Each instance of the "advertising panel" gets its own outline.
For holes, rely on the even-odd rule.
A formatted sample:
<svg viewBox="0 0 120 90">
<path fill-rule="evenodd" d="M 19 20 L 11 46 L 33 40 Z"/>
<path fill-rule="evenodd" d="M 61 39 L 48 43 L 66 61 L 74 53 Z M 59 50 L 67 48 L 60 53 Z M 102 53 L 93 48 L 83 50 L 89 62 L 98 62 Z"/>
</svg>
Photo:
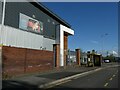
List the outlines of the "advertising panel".
<svg viewBox="0 0 120 90">
<path fill-rule="evenodd" d="M 30 32 L 35 32 L 41 34 L 43 34 L 43 23 L 39 21 L 28 16 L 21 13 L 20 12 L 19 23 L 19 28 L 25 30 L 32 31 Z"/>
</svg>

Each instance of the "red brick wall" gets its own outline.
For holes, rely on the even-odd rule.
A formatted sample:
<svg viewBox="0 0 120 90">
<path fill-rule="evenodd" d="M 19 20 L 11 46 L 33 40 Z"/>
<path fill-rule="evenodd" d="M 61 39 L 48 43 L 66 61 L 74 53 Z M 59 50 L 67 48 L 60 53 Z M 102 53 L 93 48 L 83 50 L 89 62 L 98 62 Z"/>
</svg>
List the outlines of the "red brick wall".
<svg viewBox="0 0 120 90">
<path fill-rule="evenodd" d="M 53 51 L 36 50 L 30 49 L 20 48 L 12 47 L 3 46 L 2 49 L 2 53 L 3 67 L 3 71 L 4 73 L 2 74 L 6 74 L 12 76 L 21 74 L 30 73 L 43 71 L 48 70 L 53 68 Z"/>
<path fill-rule="evenodd" d="M 54 57 L 55 61 L 55 67 L 58 68 L 59 68 L 60 64 L 60 45 L 58 44 L 54 44 L 54 51 L 55 59 Z"/>
<path fill-rule="evenodd" d="M 41 71 L 51 69 L 53 66 L 53 52 L 51 51 L 37 50 L 33 50 L 29 49 L 27 50 L 26 61 L 26 72 L 32 72 L 36 71 L 34 72 Z"/>
<path fill-rule="evenodd" d="M 81 66 L 79 65 L 81 65 L 80 60 L 80 49 L 76 49 L 76 57 L 77 65 Z"/>
<path fill-rule="evenodd" d="M 25 51 L 26 49 L 15 48 L 11 47 L 2 47 L 2 59 L 3 63 L 2 61 L 3 65 L 3 71 L 5 74 L 14 75 L 19 74 L 23 74 L 24 72 L 24 65 L 25 55 Z"/>
<path fill-rule="evenodd" d="M 68 48 L 68 35 L 66 34 L 64 34 L 64 66 L 66 66 L 67 58 L 67 54 L 68 50 L 67 52 Z"/>
</svg>

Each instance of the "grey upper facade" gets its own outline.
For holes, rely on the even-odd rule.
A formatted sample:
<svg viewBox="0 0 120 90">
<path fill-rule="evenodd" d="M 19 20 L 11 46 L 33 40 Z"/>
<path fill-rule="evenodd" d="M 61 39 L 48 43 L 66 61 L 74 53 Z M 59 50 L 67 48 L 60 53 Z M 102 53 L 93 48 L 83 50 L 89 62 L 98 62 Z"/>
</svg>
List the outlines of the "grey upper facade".
<svg viewBox="0 0 120 90">
<path fill-rule="evenodd" d="M 61 24 L 69 28 L 72 27 L 69 24 L 62 19 L 47 8 L 40 3 L 36 2 L 6 2 L 5 13 L 4 25 L 7 26 L 4 31 L 3 35 L 2 39 L 3 37 L 2 43 L 8 46 L 14 46 L 28 48 L 37 49 L 41 49 L 41 48 L 52 51 L 53 49 L 53 44 L 56 44 L 57 39 L 58 35 L 57 37 L 59 31 L 58 30 L 59 28 L 57 27 Z M 41 22 L 43 26 L 43 32 L 42 34 L 40 33 L 29 30 L 25 30 L 21 28 L 20 27 L 20 21 L 23 16 L 31 18 Z M 4 4 L 0 2 L 0 7 L 2 7 L 3 5 Z M 0 18 L 2 21 L 2 13 L 0 14 Z M 2 9 L 3 8 L 0 8 L 0 12 L 2 12 Z"/>
</svg>

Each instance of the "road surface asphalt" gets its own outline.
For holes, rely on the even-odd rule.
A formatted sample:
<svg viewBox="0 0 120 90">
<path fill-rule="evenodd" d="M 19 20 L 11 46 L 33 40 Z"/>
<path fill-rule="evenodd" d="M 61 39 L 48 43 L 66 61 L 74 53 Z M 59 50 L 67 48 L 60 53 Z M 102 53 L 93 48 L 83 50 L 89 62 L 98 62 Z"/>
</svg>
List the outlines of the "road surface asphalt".
<svg viewBox="0 0 120 90">
<path fill-rule="evenodd" d="M 46 73 L 40 73 L 32 75 L 23 76 L 19 77 L 17 77 L 7 80 L 3 80 L 2 82 L 2 86 L 3 90 L 5 89 L 16 88 L 30 89 L 29 90 L 35 89 L 39 90 L 41 88 L 59 88 L 85 88 L 87 84 L 87 88 L 108 88 L 106 87 L 114 88 L 118 87 L 118 84 L 115 82 L 118 80 L 117 76 L 118 76 L 117 72 L 118 68 L 112 67 L 114 68 L 110 68 L 110 67 L 118 65 L 115 63 L 113 64 L 105 64 L 101 67 L 71 67 L 67 69 L 65 69 L 53 71 Z M 111 82 L 109 82 L 109 78 L 113 76 L 112 75 L 116 74 L 114 75 L 116 76 L 112 78 Z M 63 83 L 65 84 L 62 84 Z M 107 83 L 109 84 L 106 84 Z"/>
</svg>

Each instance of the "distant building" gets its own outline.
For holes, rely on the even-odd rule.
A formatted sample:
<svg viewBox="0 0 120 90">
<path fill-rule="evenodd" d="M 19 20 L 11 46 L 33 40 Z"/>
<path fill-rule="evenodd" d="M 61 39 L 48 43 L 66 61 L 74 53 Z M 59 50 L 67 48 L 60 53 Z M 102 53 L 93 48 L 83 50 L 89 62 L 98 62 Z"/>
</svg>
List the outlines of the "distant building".
<svg viewBox="0 0 120 90">
<path fill-rule="evenodd" d="M 0 43 L 2 47 L 2 59 L 4 67 L 4 72 L 9 74 L 18 73 L 24 73 L 28 72 L 41 71 L 41 70 L 53 68 L 56 64 L 60 67 L 64 67 L 66 64 L 66 58 L 68 46 L 68 36 L 70 35 L 74 35 L 74 32 L 69 24 L 54 13 L 40 3 L 36 2 L 27 2 L 29 0 L 26 0 L 26 2 L 10 2 L 6 2 L 5 10 L 5 14 L 4 25 L 2 25 L 2 22 L 0 22 Z M 0 21 L 4 20 L 2 18 L 2 10 L 3 2 L 0 2 Z M 58 45 L 57 51 L 54 51 L 53 45 Z M 58 53 L 57 57 L 55 58 L 56 53 Z M 57 59 L 60 61 L 55 61 Z"/>
<path fill-rule="evenodd" d="M 97 54 L 94 49 L 93 51 L 92 49 L 92 52 L 88 52 L 87 54 L 88 62 L 87 60 L 89 66 L 89 63 L 93 64 L 93 66 L 101 66 L 102 59 L 102 55 L 101 54 Z"/>
<path fill-rule="evenodd" d="M 81 60 L 81 64 L 87 64 L 87 59 L 88 61 L 87 54 L 88 53 L 84 52 L 80 54 L 82 54 L 81 57 L 82 55 Z"/>
<path fill-rule="evenodd" d="M 67 61 L 68 63 L 66 64 L 73 64 L 74 63 L 75 65 L 76 61 L 76 51 L 68 51 L 68 56 Z"/>
</svg>

